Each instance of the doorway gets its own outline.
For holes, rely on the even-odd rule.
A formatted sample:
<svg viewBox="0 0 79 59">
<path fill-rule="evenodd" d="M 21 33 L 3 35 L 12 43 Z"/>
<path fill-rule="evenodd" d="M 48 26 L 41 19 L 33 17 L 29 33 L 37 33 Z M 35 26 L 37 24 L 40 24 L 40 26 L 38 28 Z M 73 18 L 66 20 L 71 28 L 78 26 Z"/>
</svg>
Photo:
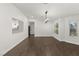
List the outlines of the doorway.
<svg viewBox="0 0 79 59">
<path fill-rule="evenodd" d="M 29 22 L 28 31 L 28 36 L 30 37 L 34 37 L 35 36 L 34 29 L 34 24 L 35 26 L 34 22 Z"/>
</svg>

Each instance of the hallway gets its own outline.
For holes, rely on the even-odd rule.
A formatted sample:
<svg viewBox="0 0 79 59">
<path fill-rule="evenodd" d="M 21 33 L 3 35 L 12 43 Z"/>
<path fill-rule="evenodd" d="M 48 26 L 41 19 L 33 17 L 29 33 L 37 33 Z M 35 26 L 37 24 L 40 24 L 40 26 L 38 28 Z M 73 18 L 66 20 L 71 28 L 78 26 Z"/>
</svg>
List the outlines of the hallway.
<svg viewBox="0 0 79 59">
<path fill-rule="evenodd" d="M 64 42 L 61 42 L 56 39 L 52 37 L 34 37 L 36 38 L 32 37 L 30 38 L 28 38 L 26 39 L 14 48 L 4 55 L 7 56 L 75 56 L 79 55 L 79 46 L 77 45 L 72 44 Z"/>
</svg>

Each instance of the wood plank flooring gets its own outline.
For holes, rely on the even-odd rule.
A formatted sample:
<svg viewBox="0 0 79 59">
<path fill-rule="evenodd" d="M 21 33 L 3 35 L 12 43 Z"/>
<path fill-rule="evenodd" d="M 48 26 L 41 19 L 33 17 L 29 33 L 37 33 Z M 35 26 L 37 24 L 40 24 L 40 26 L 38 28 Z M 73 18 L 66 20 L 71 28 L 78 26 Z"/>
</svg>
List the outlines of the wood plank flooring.
<svg viewBox="0 0 79 59">
<path fill-rule="evenodd" d="M 5 56 L 79 56 L 79 45 L 76 45 L 65 42 L 61 42 L 56 39 L 52 37 L 37 37 L 33 38 L 35 37 L 31 37 L 26 39 L 25 40 L 11 50 L 4 55 Z"/>
</svg>

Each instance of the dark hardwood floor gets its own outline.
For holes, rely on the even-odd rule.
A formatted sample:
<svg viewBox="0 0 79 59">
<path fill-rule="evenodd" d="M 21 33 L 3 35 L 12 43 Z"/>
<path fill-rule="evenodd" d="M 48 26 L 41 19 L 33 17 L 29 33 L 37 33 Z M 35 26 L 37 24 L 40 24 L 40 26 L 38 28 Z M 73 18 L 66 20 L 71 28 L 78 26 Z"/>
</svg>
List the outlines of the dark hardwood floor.
<svg viewBox="0 0 79 59">
<path fill-rule="evenodd" d="M 52 37 L 37 37 L 33 38 L 35 37 L 31 37 L 26 39 L 25 40 L 11 50 L 4 55 L 5 56 L 78 56 L 79 54 L 79 45 L 75 45 L 70 43 L 65 42 L 61 42 L 56 39 Z"/>
</svg>

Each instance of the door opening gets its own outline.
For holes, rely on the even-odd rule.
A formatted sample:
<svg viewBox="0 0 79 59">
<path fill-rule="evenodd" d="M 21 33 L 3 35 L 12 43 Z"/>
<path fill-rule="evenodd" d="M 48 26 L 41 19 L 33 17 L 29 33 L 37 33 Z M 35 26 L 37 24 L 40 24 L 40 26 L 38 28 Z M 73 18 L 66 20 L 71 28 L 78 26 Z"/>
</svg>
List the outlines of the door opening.
<svg viewBox="0 0 79 59">
<path fill-rule="evenodd" d="M 30 37 L 34 37 L 35 33 L 34 32 L 34 22 L 29 22 L 28 31 L 28 36 Z"/>
</svg>

